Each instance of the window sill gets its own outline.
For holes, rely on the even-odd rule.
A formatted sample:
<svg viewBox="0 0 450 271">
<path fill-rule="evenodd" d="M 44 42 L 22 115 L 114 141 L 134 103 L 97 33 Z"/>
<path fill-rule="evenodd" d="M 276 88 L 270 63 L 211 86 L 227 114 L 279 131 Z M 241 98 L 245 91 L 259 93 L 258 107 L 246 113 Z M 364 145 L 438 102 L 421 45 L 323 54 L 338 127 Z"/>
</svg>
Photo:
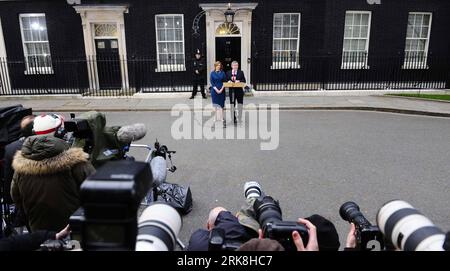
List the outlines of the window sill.
<svg viewBox="0 0 450 271">
<path fill-rule="evenodd" d="M 25 70 L 24 73 L 26 75 L 45 75 L 54 74 L 54 72 L 52 68 L 42 68 L 37 70 L 33 69 Z"/>
</svg>

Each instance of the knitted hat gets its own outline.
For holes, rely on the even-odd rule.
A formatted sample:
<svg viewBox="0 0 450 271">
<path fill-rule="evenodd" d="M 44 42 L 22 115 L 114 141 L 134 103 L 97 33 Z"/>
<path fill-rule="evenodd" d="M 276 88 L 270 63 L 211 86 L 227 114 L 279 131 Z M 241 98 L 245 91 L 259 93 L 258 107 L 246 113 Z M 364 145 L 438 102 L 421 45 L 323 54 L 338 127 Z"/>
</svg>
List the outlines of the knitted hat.
<svg viewBox="0 0 450 271">
<path fill-rule="evenodd" d="M 64 120 L 63 117 L 55 114 L 43 114 L 39 116 L 37 116 L 34 120 L 33 129 L 36 135 L 41 135 L 53 133 L 62 125 Z"/>
</svg>

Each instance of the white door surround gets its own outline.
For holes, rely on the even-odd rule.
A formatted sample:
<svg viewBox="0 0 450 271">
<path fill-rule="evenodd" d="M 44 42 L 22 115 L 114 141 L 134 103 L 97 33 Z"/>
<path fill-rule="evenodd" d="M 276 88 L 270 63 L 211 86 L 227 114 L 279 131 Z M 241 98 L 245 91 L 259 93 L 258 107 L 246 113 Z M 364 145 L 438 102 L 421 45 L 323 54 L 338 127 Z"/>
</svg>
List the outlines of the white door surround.
<svg viewBox="0 0 450 271">
<path fill-rule="evenodd" d="M 3 94 L 11 94 L 11 87 L 9 77 L 6 49 L 4 41 L 4 39 L 1 21 L 0 19 L 0 93 Z"/>
<path fill-rule="evenodd" d="M 245 74 L 248 83 L 251 82 L 251 37 L 252 15 L 252 11 L 257 7 L 258 3 L 231 3 L 231 8 L 234 10 L 238 10 L 234 17 L 234 23 L 240 27 L 241 45 L 241 59 L 240 68 Z M 225 21 L 224 13 L 228 8 L 228 3 L 202 3 L 198 5 L 205 11 L 206 29 L 206 42 L 207 46 L 206 59 L 207 70 L 212 71 L 216 57 L 215 46 L 216 37 L 224 37 L 220 35 L 216 35 L 216 27 Z M 208 85 L 209 81 L 209 71 L 208 73 Z"/>
<path fill-rule="evenodd" d="M 129 86 L 127 63 L 127 57 L 125 33 L 124 18 L 124 13 L 128 13 L 128 5 L 84 5 L 80 6 L 74 6 L 74 8 L 80 15 L 82 23 L 85 49 L 85 51 L 88 63 L 87 62 L 90 90 L 99 89 L 99 84 L 96 60 L 96 53 L 95 40 L 96 38 L 94 28 L 95 24 L 116 24 L 117 28 L 117 36 L 112 38 L 117 38 L 119 46 L 119 54 L 121 62 L 121 71 L 122 89 L 127 90 Z"/>
</svg>

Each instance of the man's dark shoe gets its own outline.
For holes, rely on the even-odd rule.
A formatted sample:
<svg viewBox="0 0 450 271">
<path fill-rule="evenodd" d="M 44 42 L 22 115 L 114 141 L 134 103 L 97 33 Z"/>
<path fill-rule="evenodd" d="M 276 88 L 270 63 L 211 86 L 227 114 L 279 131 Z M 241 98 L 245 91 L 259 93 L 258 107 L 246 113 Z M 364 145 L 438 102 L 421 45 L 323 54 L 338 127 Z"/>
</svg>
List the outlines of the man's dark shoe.
<svg viewBox="0 0 450 271">
<path fill-rule="evenodd" d="M 194 99 L 195 96 L 192 96 L 188 99 Z"/>
</svg>

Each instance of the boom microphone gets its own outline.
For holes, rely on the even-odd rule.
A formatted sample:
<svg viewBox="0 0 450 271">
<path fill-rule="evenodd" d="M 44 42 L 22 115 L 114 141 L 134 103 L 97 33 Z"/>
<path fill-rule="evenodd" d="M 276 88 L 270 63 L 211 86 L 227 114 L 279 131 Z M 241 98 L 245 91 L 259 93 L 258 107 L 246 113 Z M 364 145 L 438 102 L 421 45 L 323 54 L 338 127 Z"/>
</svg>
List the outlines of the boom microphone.
<svg viewBox="0 0 450 271">
<path fill-rule="evenodd" d="M 150 165 L 153 177 L 153 186 L 155 186 L 156 187 L 165 182 L 167 174 L 167 166 L 166 161 L 163 157 L 159 156 L 155 156 L 150 162 Z"/>
<path fill-rule="evenodd" d="M 139 140 L 145 137 L 147 131 L 145 125 L 141 123 L 135 123 L 137 124 L 127 125 L 122 127 L 118 130 L 117 135 L 117 139 L 121 142 L 126 144 L 130 144 L 131 142 Z"/>
</svg>

